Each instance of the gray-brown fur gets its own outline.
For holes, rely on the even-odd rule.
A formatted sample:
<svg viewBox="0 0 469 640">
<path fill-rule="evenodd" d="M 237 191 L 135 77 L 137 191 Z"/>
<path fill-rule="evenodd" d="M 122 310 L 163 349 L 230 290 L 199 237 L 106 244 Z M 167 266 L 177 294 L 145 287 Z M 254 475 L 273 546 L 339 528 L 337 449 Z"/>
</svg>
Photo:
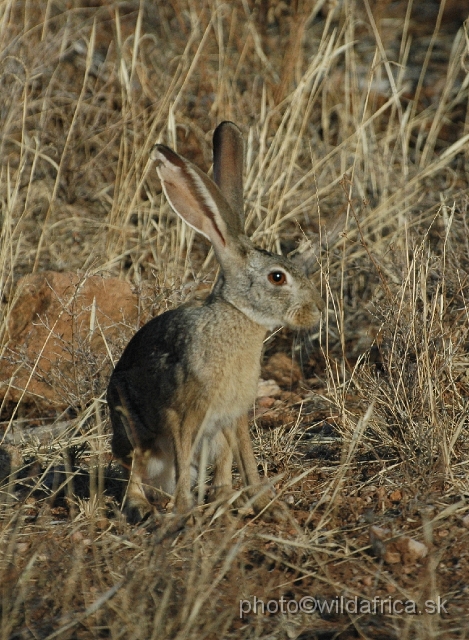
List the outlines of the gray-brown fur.
<svg viewBox="0 0 469 640">
<path fill-rule="evenodd" d="M 214 481 L 218 497 L 227 495 L 231 488 L 231 468 L 234 455 L 244 482 L 255 492 L 260 481 L 249 435 L 247 415 L 255 400 L 263 341 L 268 330 L 283 325 L 295 328 L 307 328 L 317 323 L 323 305 L 320 295 L 307 278 L 286 259 L 255 247 L 244 234 L 244 210 L 242 204 L 242 137 L 234 123 L 221 123 L 214 135 L 215 183 L 196 167 L 166 147 L 157 144 L 152 153 L 166 195 L 175 211 L 192 226 L 210 239 L 221 267 L 221 273 L 213 292 L 202 306 L 185 305 L 154 318 L 132 338 L 112 374 L 107 395 L 113 430 L 112 449 L 128 470 L 132 465 L 126 499 L 128 513 L 141 515 L 148 507 L 143 486 L 148 483 L 174 494 L 176 511 L 183 512 L 191 507 L 190 488 L 196 476 L 203 443 L 208 447 L 207 461 L 215 465 Z M 262 510 L 270 499 L 265 494 L 255 498 L 255 509 Z"/>
</svg>

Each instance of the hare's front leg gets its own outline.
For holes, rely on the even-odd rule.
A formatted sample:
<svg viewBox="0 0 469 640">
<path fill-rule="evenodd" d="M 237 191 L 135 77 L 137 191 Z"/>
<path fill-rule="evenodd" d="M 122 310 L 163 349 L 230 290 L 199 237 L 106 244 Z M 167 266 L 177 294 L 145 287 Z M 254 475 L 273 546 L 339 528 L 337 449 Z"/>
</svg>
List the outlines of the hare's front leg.
<svg viewBox="0 0 469 640">
<path fill-rule="evenodd" d="M 236 434 L 237 463 L 243 480 L 247 487 L 252 487 L 249 493 L 253 497 L 259 492 L 261 481 L 257 467 L 257 462 L 255 458 L 250 437 L 247 414 L 238 419 L 235 436 Z M 271 501 L 271 492 L 266 490 L 255 498 L 253 506 L 256 513 L 263 511 Z M 276 521 L 280 521 L 284 519 L 283 511 L 277 506 L 273 505 L 268 510 L 266 516 Z"/>
<path fill-rule="evenodd" d="M 226 500 L 231 496 L 232 490 L 232 476 L 233 454 L 232 441 L 231 432 L 231 428 L 227 433 L 221 431 L 217 434 L 216 441 L 216 445 L 217 449 L 213 456 L 215 460 L 215 468 L 213 482 L 213 486 L 216 500 Z"/>
<path fill-rule="evenodd" d="M 237 451 L 237 462 L 242 479 L 246 486 L 258 486 L 261 482 L 257 467 L 257 463 L 253 451 L 249 431 L 249 427 L 247 415 L 243 415 L 238 419 L 234 435 L 235 437 L 233 445 L 235 452 Z"/>
<path fill-rule="evenodd" d="M 184 514 L 192 508 L 193 504 L 191 493 L 191 464 L 193 441 L 197 432 L 201 422 L 198 416 L 190 415 L 181 421 L 174 411 L 169 417 L 170 422 L 174 448 L 176 488 L 174 498 L 174 509 L 177 513 Z"/>
</svg>

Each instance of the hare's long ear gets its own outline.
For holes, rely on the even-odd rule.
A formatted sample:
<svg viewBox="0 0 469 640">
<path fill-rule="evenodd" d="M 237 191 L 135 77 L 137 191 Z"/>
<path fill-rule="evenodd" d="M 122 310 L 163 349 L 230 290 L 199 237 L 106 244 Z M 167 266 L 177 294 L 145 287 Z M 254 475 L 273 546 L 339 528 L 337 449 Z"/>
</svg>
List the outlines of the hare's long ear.
<svg viewBox="0 0 469 640">
<path fill-rule="evenodd" d="M 244 152 L 244 143 L 241 131 L 235 124 L 229 121 L 223 121 L 215 130 L 213 138 L 213 167 L 214 179 L 233 211 L 238 217 L 240 226 L 239 231 L 244 233 L 244 205 L 243 182 Z"/>
<path fill-rule="evenodd" d="M 151 158 L 158 163 L 156 168 L 165 194 L 174 211 L 190 225 L 209 239 L 214 247 L 218 259 L 222 265 L 225 258 L 232 257 L 237 248 L 237 239 L 239 235 L 239 218 L 233 211 L 218 187 L 210 178 L 194 165 L 164 145 L 157 144 L 152 149 Z"/>
</svg>

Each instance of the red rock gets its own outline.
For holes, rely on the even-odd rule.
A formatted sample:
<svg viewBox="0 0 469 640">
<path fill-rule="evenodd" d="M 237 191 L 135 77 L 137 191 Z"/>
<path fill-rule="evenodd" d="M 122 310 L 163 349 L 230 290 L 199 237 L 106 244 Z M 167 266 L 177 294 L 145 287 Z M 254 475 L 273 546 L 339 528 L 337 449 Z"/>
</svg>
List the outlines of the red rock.
<svg viewBox="0 0 469 640">
<path fill-rule="evenodd" d="M 100 276 L 87 276 L 75 273 L 61 273 L 49 271 L 25 276 L 19 281 L 8 318 L 8 341 L 2 359 L 0 377 L 0 398 L 15 403 L 34 400 L 37 404 L 58 409 L 68 405 L 65 399 L 54 387 L 51 372 L 57 370 L 65 377 L 73 377 L 73 368 L 76 364 L 75 353 L 85 342 L 91 353 L 103 359 L 108 352 L 105 341 L 118 336 L 126 326 L 136 328 L 138 320 L 138 301 L 129 284 L 116 278 L 104 278 Z M 133 330 L 127 328 L 129 338 Z"/>
<path fill-rule="evenodd" d="M 258 408 L 261 409 L 269 409 L 273 407 L 276 401 L 275 398 L 267 396 L 262 396 L 264 397 L 259 398 L 257 404 Z"/>
<path fill-rule="evenodd" d="M 263 377 L 274 379 L 279 385 L 289 388 L 303 378 L 302 373 L 297 362 L 291 356 L 283 352 L 277 352 L 270 357 L 263 368 Z"/>
<path fill-rule="evenodd" d="M 258 383 L 257 398 L 261 399 L 267 397 L 273 397 L 271 398 L 277 397 L 281 395 L 281 389 L 274 380 L 266 380 L 260 379 Z"/>
<path fill-rule="evenodd" d="M 375 526 L 370 527 L 370 540 L 372 549 L 375 556 L 383 559 L 386 564 L 395 564 L 399 563 L 405 565 L 414 564 L 428 555 L 428 547 L 424 544 L 412 538 L 405 536 L 390 538 L 391 532 L 387 529 Z"/>
</svg>

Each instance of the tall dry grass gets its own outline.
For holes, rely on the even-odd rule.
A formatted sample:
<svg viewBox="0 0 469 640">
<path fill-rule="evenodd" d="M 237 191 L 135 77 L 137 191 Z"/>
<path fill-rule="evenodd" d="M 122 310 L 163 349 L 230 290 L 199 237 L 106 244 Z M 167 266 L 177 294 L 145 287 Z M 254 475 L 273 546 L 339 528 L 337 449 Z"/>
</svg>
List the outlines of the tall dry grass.
<svg viewBox="0 0 469 640">
<path fill-rule="evenodd" d="M 110 460 L 104 397 L 105 376 L 98 380 L 93 354 L 82 351 L 75 383 L 56 374 L 56 386 L 69 401 L 69 411 L 50 422 L 50 416 L 3 405 L 0 579 L 3 639 L 46 638 L 466 638 L 469 611 L 467 541 L 468 454 L 467 411 L 468 143 L 468 26 L 450 22 L 442 1 L 434 15 L 418 19 L 424 3 L 352 2 L 327 3 L 235 2 L 176 0 L 169 2 L 77 2 L 0 0 L 1 85 L 0 186 L 1 217 L 0 264 L 2 354 L 6 355 L 9 317 L 21 275 L 51 269 L 120 276 L 139 288 L 151 282 L 162 308 L 180 303 L 197 284 L 213 281 L 216 265 L 210 249 L 170 212 L 148 158 L 151 145 L 162 140 L 208 171 L 211 163 L 211 132 L 221 119 L 233 119 L 246 135 L 245 193 L 248 230 L 259 245 L 291 254 L 320 285 L 329 308 L 318 331 L 294 344 L 293 357 L 301 360 L 307 380 L 270 430 L 258 418 L 253 433 L 258 459 L 290 508 L 291 519 L 282 527 L 196 509 L 192 525 L 175 532 L 165 515 L 142 527 L 129 527 L 119 514 L 120 476 Z M 305 595 L 319 598 L 380 596 L 422 601 L 440 596 L 450 602 L 448 615 L 239 615 L 240 599 L 299 599 Z M 389 563 L 370 545 L 369 524 L 389 529 L 388 537 L 408 535 L 426 544 L 427 558 L 406 565 Z M 267 346 L 270 354 L 290 343 L 293 337 L 283 334 Z M 118 345 L 110 345 L 107 368 L 134 329 L 130 326 Z"/>
</svg>

